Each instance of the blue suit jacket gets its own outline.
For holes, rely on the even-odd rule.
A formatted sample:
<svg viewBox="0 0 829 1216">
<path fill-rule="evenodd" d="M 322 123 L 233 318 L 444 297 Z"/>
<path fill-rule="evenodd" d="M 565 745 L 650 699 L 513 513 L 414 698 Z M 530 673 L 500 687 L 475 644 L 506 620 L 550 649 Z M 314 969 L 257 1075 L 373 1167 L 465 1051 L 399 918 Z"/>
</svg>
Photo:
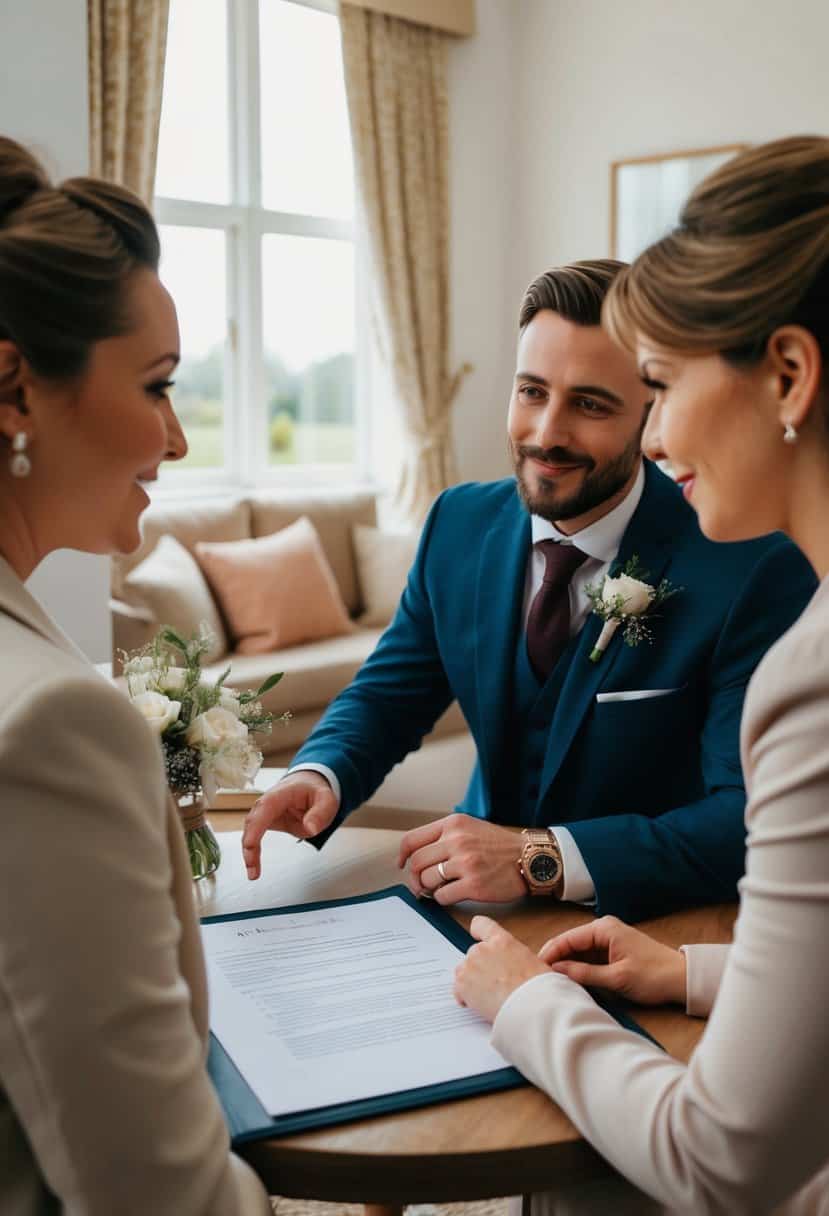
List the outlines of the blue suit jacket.
<svg viewBox="0 0 829 1216">
<path fill-rule="evenodd" d="M 618 564 L 636 554 L 654 584 L 664 577 L 681 590 L 663 604 L 653 624 L 653 642 L 627 647 L 619 630 L 598 664 L 587 659 L 603 623 L 593 614 L 570 644 L 568 671 L 552 713 L 534 821 L 540 825 L 566 824 L 582 853 L 597 891 L 597 911 L 637 920 L 681 906 L 733 899 L 744 867 L 744 789 L 739 753 L 739 725 L 746 684 L 765 651 L 797 618 L 816 587 L 815 573 L 799 550 L 780 533 L 735 545 L 707 541 L 677 486 L 647 461 L 645 489 L 621 543 Z M 513 668 L 531 537 L 530 519 L 511 480 L 458 486 L 443 493 L 431 509 L 397 614 L 351 685 L 335 699 L 292 763 L 315 760 L 331 767 L 342 785 L 340 821 L 370 796 L 394 765 L 416 747 L 454 697 L 458 700 L 477 745 L 478 759 L 460 811 L 502 823 L 514 822 L 515 784 L 505 732 L 511 717 Z M 599 692 L 672 689 L 658 698 L 597 702 Z"/>
</svg>

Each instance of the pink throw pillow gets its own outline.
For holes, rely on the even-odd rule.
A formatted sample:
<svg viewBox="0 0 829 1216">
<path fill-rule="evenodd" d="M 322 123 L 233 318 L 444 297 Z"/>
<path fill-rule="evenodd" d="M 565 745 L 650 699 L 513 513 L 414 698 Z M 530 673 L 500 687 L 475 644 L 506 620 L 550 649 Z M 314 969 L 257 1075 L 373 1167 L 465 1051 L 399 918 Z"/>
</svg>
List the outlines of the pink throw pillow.
<svg viewBox="0 0 829 1216">
<path fill-rule="evenodd" d="M 263 653 L 318 639 L 349 633 L 354 629 L 315 528 L 307 516 L 303 516 L 292 524 L 269 536 L 226 542 L 198 542 L 195 546 L 196 557 L 223 611 L 239 653 L 248 654 Z"/>
</svg>

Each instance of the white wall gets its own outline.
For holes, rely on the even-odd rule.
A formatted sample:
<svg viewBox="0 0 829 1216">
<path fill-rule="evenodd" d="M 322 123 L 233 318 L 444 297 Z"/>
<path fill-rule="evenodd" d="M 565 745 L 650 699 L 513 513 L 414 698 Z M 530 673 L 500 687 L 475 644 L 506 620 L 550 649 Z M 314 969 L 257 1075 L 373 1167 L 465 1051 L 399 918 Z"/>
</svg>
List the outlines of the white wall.
<svg viewBox="0 0 829 1216">
<path fill-rule="evenodd" d="M 88 172 L 86 0 L 0 0 L 0 41 L 4 49 L 2 71 L 0 75 L 0 127 L 3 133 L 31 145 L 46 160 L 48 169 L 58 177 Z"/>
<path fill-rule="evenodd" d="M 759 142 L 786 134 L 829 132 L 829 74 L 825 63 L 829 38 L 829 4 L 824 0 L 800 0 L 786 7 L 773 0 L 583 0 L 523 0 L 511 6 L 519 21 L 516 36 L 516 143 L 521 172 L 515 199 L 512 283 L 517 291 L 532 274 L 557 263 L 609 254 L 609 164 L 615 159 L 738 142 Z"/>
<path fill-rule="evenodd" d="M 33 146 L 56 178 L 88 172 L 86 0 L 0 0 L 0 39 L 5 51 L 0 79 L 0 132 Z M 109 559 L 59 550 L 44 561 L 29 581 L 29 586 L 57 622 L 93 661 L 105 661 L 111 657 L 111 628 L 108 608 L 109 586 Z"/>
<path fill-rule="evenodd" d="M 477 0 L 477 34 L 452 44 L 449 59 L 450 129 L 450 274 L 453 369 L 467 361 L 475 367 L 461 387 L 453 413 L 453 435 L 461 480 L 485 480 L 504 476 L 511 470 L 506 453 L 506 415 L 514 366 L 517 310 L 524 283 L 516 291 L 511 231 L 515 201 L 514 160 L 515 129 L 513 63 L 520 0 Z"/>
</svg>

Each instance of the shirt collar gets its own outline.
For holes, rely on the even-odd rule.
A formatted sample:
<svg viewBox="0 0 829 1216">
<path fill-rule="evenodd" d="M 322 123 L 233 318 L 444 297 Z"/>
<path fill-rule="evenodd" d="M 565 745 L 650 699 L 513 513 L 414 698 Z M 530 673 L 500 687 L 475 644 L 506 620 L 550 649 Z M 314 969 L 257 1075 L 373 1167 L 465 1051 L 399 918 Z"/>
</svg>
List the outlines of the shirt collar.
<svg viewBox="0 0 829 1216">
<path fill-rule="evenodd" d="M 581 551 L 601 562 L 610 562 L 618 552 L 624 534 L 642 496 L 645 480 L 644 461 L 641 461 L 637 476 L 628 494 L 616 507 L 598 520 L 572 535 L 563 534 L 550 522 L 536 515 L 531 515 L 532 541 L 534 545 L 541 540 L 553 539 L 560 542 L 576 544 Z"/>
</svg>

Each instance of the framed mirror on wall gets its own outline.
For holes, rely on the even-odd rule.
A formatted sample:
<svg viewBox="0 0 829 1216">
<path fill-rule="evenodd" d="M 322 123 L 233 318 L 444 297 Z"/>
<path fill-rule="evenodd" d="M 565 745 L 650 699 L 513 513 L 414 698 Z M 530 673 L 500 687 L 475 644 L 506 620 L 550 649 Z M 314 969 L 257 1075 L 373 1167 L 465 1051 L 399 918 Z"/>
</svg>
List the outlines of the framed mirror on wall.
<svg viewBox="0 0 829 1216">
<path fill-rule="evenodd" d="M 610 179 L 610 255 L 625 261 L 631 261 L 644 249 L 676 225 L 682 205 L 696 184 L 747 145 L 741 143 L 671 153 L 612 161 Z"/>
</svg>

